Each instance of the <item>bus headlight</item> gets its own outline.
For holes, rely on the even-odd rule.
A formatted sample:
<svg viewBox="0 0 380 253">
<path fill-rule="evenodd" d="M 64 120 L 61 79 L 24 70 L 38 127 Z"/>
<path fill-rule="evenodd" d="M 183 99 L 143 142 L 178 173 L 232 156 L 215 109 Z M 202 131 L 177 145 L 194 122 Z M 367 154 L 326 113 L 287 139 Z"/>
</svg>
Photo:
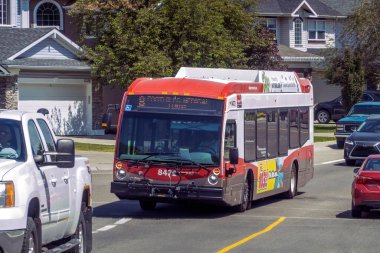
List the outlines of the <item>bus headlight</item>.
<svg viewBox="0 0 380 253">
<path fill-rule="evenodd" d="M 124 179 L 126 176 L 126 171 L 123 169 L 118 169 L 116 173 L 116 175 L 118 178 L 119 179 Z"/>
<path fill-rule="evenodd" d="M 0 208 L 5 208 L 14 207 L 15 205 L 15 195 L 14 186 L 13 182 L 0 182 Z"/>
<path fill-rule="evenodd" d="M 208 180 L 209 184 L 213 185 L 217 184 L 219 180 L 218 181 L 218 177 L 214 174 L 211 174 L 208 178 Z"/>
</svg>

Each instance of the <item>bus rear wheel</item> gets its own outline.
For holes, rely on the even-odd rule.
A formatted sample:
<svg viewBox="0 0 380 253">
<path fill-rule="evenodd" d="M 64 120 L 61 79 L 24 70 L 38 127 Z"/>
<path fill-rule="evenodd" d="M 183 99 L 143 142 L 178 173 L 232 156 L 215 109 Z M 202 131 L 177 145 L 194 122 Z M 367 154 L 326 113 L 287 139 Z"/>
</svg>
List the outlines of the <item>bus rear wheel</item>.
<svg viewBox="0 0 380 253">
<path fill-rule="evenodd" d="M 298 190 L 298 184 L 297 169 L 295 164 L 293 163 L 291 171 L 291 175 L 290 182 L 289 190 L 286 192 L 285 193 L 286 198 L 290 199 L 294 198 L 297 194 Z"/>
</svg>

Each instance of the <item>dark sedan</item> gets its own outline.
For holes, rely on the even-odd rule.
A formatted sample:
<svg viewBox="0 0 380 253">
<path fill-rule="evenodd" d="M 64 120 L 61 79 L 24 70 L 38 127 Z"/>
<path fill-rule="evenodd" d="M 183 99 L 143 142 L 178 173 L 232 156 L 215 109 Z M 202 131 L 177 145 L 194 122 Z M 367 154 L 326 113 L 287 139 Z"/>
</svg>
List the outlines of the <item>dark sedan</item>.
<svg viewBox="0 0 380 253">
<path fill-rule="evenodd" d="M 350 136 L 346 138 L 344 145 L 344 158 L 347 165 L 355 165 L 356 160 L 365 160 L 367 156 L 374 154 L 380 154 L 380 116 L 371 116 L 364 121 L 357 130 L 358 131 L 353 132 Z"/>
<path fill-rule="evenodd" d="M 343 107 L 342 101 L 342 97 L 341 96 L 333 100 L 316 104 L 314 108 L 315 115 L 315 119 L 320 123 L 322 124 L 326 124 L 330 122 L 330 120 L 332 120 L 337 121 L 345 116 L 345 111 Z M 375 101 L 380 101 L 380 91 L 371 91 L 367 90 L 366 92 L 365 90 L 362 96 L 361 101 L 365 102 L 366 101 L 370 102 Z"/>
</svg>

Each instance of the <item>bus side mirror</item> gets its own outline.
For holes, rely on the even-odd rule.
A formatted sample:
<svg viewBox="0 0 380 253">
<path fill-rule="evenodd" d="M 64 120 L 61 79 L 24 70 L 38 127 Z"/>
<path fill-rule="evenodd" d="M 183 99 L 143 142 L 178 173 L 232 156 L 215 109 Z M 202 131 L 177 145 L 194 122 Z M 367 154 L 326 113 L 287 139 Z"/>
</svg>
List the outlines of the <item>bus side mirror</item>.
<svg viewBox="0 0 380 253">
<path fill-rule="evenodd" d="M 234 147 L 229 149 L 229 158 L 230 164 L 234 165 L 238 164 L 239 154 L 238 148 Z"/>
</svg>

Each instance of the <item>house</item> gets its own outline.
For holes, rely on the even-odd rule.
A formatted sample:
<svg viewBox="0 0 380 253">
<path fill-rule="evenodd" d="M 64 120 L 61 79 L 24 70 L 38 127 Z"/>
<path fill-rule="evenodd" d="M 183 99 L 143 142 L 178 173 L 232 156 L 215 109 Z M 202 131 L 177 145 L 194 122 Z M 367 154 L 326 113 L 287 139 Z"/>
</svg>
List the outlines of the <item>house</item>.
<svg viewBox="0 0 380 253">
<path fill-rule="evenodd" d="M 278 45 L 279 54 L 289 69 L 298 72 L 301 76 L 310 77 L 314 86 L 314 102 L 317 103 L 323 101 L 330 100 L 340 95 L 340 87 L 329 85 L 324 77 L 323 63 L 324 59 L 323 54 L 323 50 L 329 48 L 338 48 L 342 47 L 340 36 L 342 32 L 345 20 L 353 11 L 354 7 L 362 2 L 358 0 L 265 0 L 260 0 L 258 7 L 258 14 L 264 21 L 269 30 L 273 32 L 276 41 Z"/>
<path fill-rule="evenodd" d="M 80 36 L 74 21 L 67 14 L 68 8 L 76 1 L 30 0 L 0 0 L 0 108 L 25 110 L 26 111 L 36 111 L 40 108 L 46 108 L 50 112 L 48 117 L 57 135 L 85 135 L 102 134 L 100 127 L 100 116 L 103 110 L 102 99 L 102 89 L 91 77 L 91 68 L 81 58 L 81 48 L 73 41 Z"/>
</svg>

